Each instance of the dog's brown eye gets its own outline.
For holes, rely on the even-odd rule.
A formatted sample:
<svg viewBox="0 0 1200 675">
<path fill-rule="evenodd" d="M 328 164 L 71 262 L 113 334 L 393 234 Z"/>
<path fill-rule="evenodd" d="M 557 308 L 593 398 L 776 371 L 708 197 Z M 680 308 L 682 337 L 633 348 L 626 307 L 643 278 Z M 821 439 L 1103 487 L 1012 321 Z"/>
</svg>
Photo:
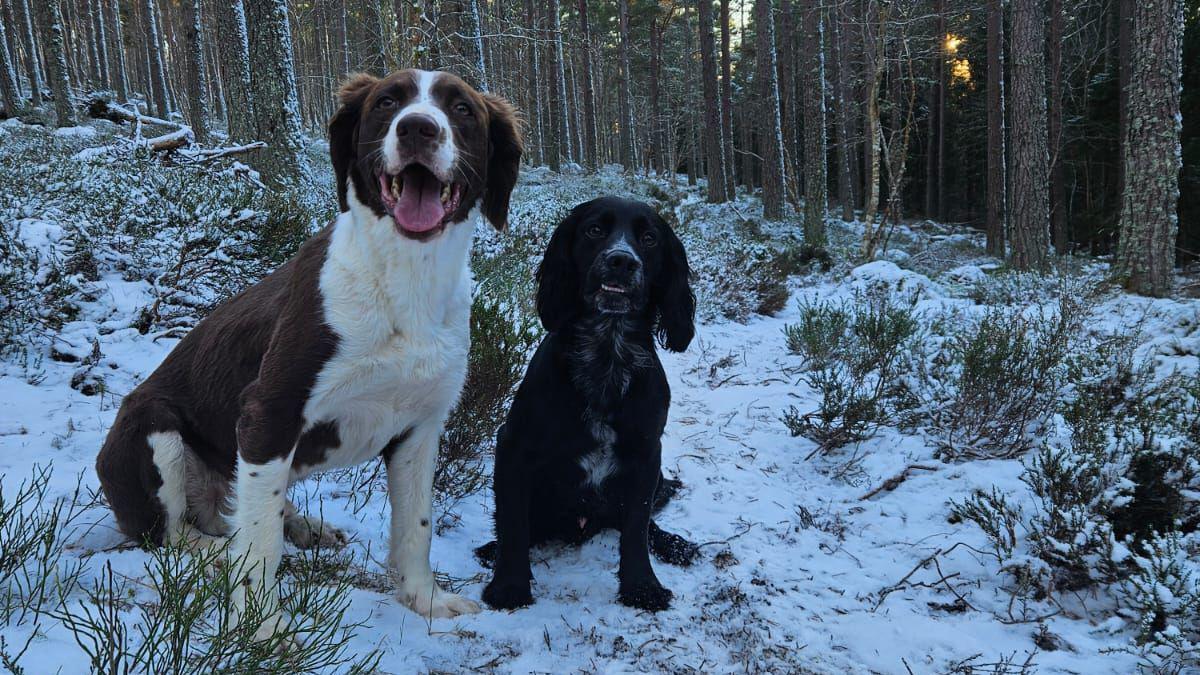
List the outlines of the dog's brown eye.
<svg viewBox="0 0 1200 675">
<path fill-rule="evenodd" d="M 394 108 L 397 104 L 396 99 L 386 96 L 384 96 L 376 101 L 376 109 L 389 109 Z"/>
<path fill-rule="evenodd" d="M 587 228 L 585 232 L 588 237 L 594 239 L 602 237 L 604 233 L 600 225 L 596 224 L 592 224 Z"/>
<path fill-rule="evenodd" d="M 658 241 L 657 235 L 651 231 L 646 231 L 641 234 L 640 239 L 641 244 L 646 247 L 653 247 L 657 245 Z"/>
<path fill-rule="evenodd" d="M 461 102 L 455 105 L 454 109 L 456 113 L 465 116 L 472 116 L 473 114 L 472 109 L 466 104 Z"/>
</svg>

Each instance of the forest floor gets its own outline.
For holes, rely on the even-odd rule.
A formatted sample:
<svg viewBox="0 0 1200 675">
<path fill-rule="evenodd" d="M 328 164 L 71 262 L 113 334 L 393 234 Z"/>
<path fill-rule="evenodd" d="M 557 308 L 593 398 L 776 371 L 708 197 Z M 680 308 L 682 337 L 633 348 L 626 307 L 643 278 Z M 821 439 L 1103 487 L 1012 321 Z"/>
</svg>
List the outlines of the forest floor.
<svg viewBox="0 0 1200 675">
<path fill-rule="evenodd" d="M 379 583 L 389 515 L 385 496 L 361 471 L 320 476 L 293 487 L 293 500 L 346 532 L 352 542 L 336 563 L 354 571 L 345 619 L 359 624 L 343 644 L 349 654 L 379 653 L 379 672 L 498 672 L 1129 673 L 1137 668 L 1132 617 L 1104 595 L 1082 590 L 1067 602 L 1016 600 L 978 527 L 950 521 L 951 503 L 994 487 L 1025 500 L 1021 458 L 943 462 L 927 433 L 884 423 L 865 439 L 822 453 L 814 441 L 792 435 L 782 419 L 791 405 L 803 413 L 819 409 L 822 395 L 801 379 L 802 360 L 788 351 L 784 328 L 801 320 L 804 302 L 857 302 L 868 285 L 916 295 L 916 306 L 927 314 L 976 316 L 1000 304 L 1033 310 L 1056 303 L 1053 282 L 1030 281 L 1002 300 L 986 292 L 998 263 L 983 256 L 977 234 L 931 223 L 909 224 L 894 233 L 886 258 L 860 266 L 845 262 L 858 237 L 857 225 L 832 224 L 834 266 L 785 276 L 788 298 L 770 316 L 754 313 L 754 301 L 730 300 L 720 279 L 698 279 L 701 324 L 687 353 L 661 355 L 674 394 L 664 442 L 664 470 L 685 486 L 658 518 L 663 527 L 702 543 L 703 558 L 687 569 L 655 564 L 660 578 L 676 594 L 671 609 L 657 614 L 639 613 L 616 602 L 617 535 L 606 532 L 580 548 L 548 547 L 534 553 L 534 606 L 515 612 L 493 612 L 429 622 L 402 607 Z M 0 472 L 7 497 L 39 467 L 52 467 L 46 501 L 97 487 L 93 461 L 122 399 L 173 347 L 187 321 L 140 332 L 146 309 L 164 296 L 157 277 L 138 273 L 139 264 L 168 274 L 180 254 L 166 227 L 155 256 L 136 246 L 102 245 L 93 268 L 71 293 L 71 320 L 37 330 L 0 362 Z M 79 583 L 59 611 L 0 622 L 5 665 L 28 673 L 85 672 L 90 663 L 77 629 L 57 617 L 96 604 L 85 591 L 112 570 L 121 588 L 110 600 L 136 643 L 158 596 L 151 555 L 124 545 L 107 508 L 92 503 L 70 525 L 56 571 L 79 565 Z M 688 231 L 689 252 L 701 276 L 756 249 L 750 245 L 731 256 L 717 250 L 757 207 L 748 197 L 727 208 L 702 205 L 698 190 L 607 173 L 584 177 L 531 170 L 517 188 L 510 235 L 479 231 L 478 256 L 518 255 L 526 273 L 553 220 L 574 203 L 608 191 L 670 198 L 674 215 Z M 1099 295 L 1088 321 L 1090 330 L 1140 325 L 1140 349 L 1159 367 L 1195 373 L 1200 341 L 1200 301 L 1133 298 L 1105 288 L 1103 263 L 1079 261 L 1072 272 Z M 431 561 L 460 592 L 477 599 L 487 576 L 471 550 L 490 539 L 491 489 L 483 489 L 455 501 L 441 500 Z M 68 261 L 80 243 L 70 230 L 106 227 L 12 189 L 3 206 L 3 235 L 34 257 Z M 66 136 L 4 123 L 1 135 L 53 151 L 40 160 L 91 181 L 114 180 L 106 160 L 77 151 L 100 143 L 108 127 Z M 775 232 L 794 238 L 798 221 L 758 226 L 768 243 Z M 148 184 L 124 183 L 103 190 L 138 192 Z M 504 237 L 525 237 L 529 245 L 514 252 Z M 124 208 L 135 210 L 148 199 L 135 195 Z"/>
</svg>

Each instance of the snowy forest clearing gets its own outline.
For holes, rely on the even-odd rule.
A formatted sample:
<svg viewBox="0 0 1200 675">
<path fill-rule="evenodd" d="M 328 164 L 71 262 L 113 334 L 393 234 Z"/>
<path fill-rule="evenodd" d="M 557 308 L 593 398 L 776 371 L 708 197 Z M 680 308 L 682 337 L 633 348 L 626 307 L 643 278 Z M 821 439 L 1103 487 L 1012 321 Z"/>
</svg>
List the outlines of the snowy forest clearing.
<svg viewBox="0 0 1200 675">
<path fill-rule="evenodd" d="M 473 265 L 485 307 L 498 307 L 515 345 L 526 345 L 532 272 L 554 223 L 574 204 L 607 191 L 645 198 L 675 221 L 694 267 L 702 324 L 688 353 L 662 356 L 673 391 L 663 467 L 685 487 L 658 518 L 669 528 L 703 544 L 702 560 L 689 569 L 655 565 L 677 600 L 668 612 L 643 615 L 615 602 L 616 534 L 605 533 L 581 548 L 549 547 L 534 554 L 534 606 L 428 623 L 394 600 L 382 566 L 388 508 L 376 466 L 318 476 L 294 487 L 293 501 L 351 535 L 346 551 L 288 552 L 285 596 L 307 603 L 296 619 L 325 625 L 311 643 L 334 645 L 324 661 L 289 662 L 285 656 L 228 652 L 228 661 L 285 671 L 318 670 L 556 672 L 1132 672 L 1140 665 L 1167 671 L 1194 667 L 1200 577 L 1194 533 L 1172 539 L 1178 550 L 1153 558 L 1177 566 L 1160 578 L 1165 637 L 1146 642 L 1140 568 L 1104 516 L 1138 502 L 1120 423 L 1098 427 L 1107 453 L 1094 472 L 1078 471 L 1070 484 L 1102 488 L 1074 502 L 1021 481 L 1050 448 L 1080 445 L 1086 416 L 1069 406 L 1094 388 L 1116 393 L 1104 419 L 1144 422 L 1121 402 L 1143 398 L 1150 408 L 1182 407 L 1179 418 L 1146 420 L 1137 442 L 1180 461 L 1165 482 L 1192 516 L 1198 489 L 1195 385 L 1200 344 L 1200 301 L 1135 298 L 1109 288 L 1104 263 L 1068 258 L 1069 277 L 999 271 L 976 235 L 930 223 L 896 229 L 883 259 L 857 267 L 849 262 L 862 234 L 859 226 L 830 223 L 832 270 L 806 259 L 791 222 L 758 223 L 754 199 L 706 206 L 696 190 L 605 170 L 594 176 L 568 176 L 529 168 L 515 194 L 509 233 L 479 230 Z M 254 281 L 296 246 L 285 225 L 320 226 L 332 213 L 329 176 L 319 176 L 307 200 L 280 207 L 231 172 L 78 154 L 113 131 L 104 121 L 64 134 L 7 121 L 2 127 L 4 343 L 0 405 L 1 540 L 6 554 L 0 577 L 0 657 L 11 670 L 77 672 L 107 664 L 88 631 L 117 646 L 116 668 L 172 663 L 169 647 L 181 643 L 192 666 L 231 638 L 205 614 L 181 640 L 150 629 L 182 618 L 160 591 L 207 577 L 188 555 L 134 550 L 116 531 L 109 511 L 90 497 L 97 483 L 91 464 L 121 400 L 212 304 Z M 476 598 L 489 573 L 471 551 L 490 539 L 490 469 L 485 456 L 442 481 L 432 559 L 451 587 Z M 973 335 L 1037 348 L 985 354 L 1001 367 L 1039 375 L 1046 388 L 976 402 L 961 376 Z M 994 488 L 1020 510 L 1006 556 L 972 520 L 968 506 Z M 1029 535 L 1060 509 L 1077 538 L 1049 547 Z M 82 485 L 71 522 L 55 526 L 43 520 Z M 49 468 L 41 498 L 14 504 L 39 468 Z M 864 363 L 838 350 L 842 343 L 898 357 Z M 157 661 L 134 662 L 147 633 L 158 637 Z M 105 615 L 127 632 L 112 634 L 87 626 L 88 611 L 101 629 Z M 1029 411 L 1012 430 L 1004 405 Z M 1025 326 L 1027 333 L 986 333 L 982 327 Z M 24 526 L 57 536 L 30 544 Z M 1137 363 L 1154 368 L 1144 382 Z"/>
</svg>

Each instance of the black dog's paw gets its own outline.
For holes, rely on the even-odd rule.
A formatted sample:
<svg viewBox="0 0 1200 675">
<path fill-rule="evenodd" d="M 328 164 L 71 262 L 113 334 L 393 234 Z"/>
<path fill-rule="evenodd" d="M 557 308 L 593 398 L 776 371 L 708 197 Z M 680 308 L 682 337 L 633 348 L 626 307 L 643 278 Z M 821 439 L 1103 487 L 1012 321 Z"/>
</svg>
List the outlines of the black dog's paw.
<svg viewBox="0 0 1200 675">
<path fill-rule="evenodd" d="M 485 568 L 493 570 L 497 554 L 497 541 L 493 540 L 475 549 L 474 552 L 477 561 Z"/>
<path fill-rule="evenodd" d="M 700 550 L 698 546 L 679 535 L 659 530 L 650 537 L 649 546 L 652 553 L 662 562 L 681 567 L 689 567 L 700 557 Z"/>
<path fill-rule="evenodd" d="M 497 582 L 494 578 L 485 588 L 482 594 L 482 599 L 491 607 L 497 609 L 514 609 L 531 605 L 533 601 L 530 586 L 527 582 L 523 584 L 517 583 Z"/>
<path fill-rule="evenodd" d="M 660 584 L 657 580 L 652 579 L 647 581 L 622 585 L 619 592 L 619 598 L 622 604 L 647 611 L 656 612 L 668 609 L 673 596 L 672 592 Z"/>
<path fill-rule="evenodd" d="M 671 499 L 682 489 L 683 485 L 681 481 L 676 479 L 669 479 L 664 476 L 660 480 L 653 499 L 652 510 L 656 512 L 664 508 Z"/>
</svg>

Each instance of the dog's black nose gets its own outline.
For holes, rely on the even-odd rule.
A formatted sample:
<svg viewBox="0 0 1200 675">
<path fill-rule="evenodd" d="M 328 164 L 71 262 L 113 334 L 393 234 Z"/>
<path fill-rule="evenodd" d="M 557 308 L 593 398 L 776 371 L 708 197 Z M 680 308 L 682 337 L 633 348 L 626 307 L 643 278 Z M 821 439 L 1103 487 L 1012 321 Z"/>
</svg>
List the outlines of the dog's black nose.
<svg viewBox="0 0 1200 675">
<path fill-rule="evenodd" d="M 437 123 L 431 116 L 420 114 L 409 114 L 398 121 L 396 133 L 402 139 L 431 139 L 437 137 L 439 129 Z"/>
<path fill-rule="evenodd" d="M 605 257 L 605 263 L 610 271 L 627 274 L 634 274 L 640 269 L 641 263 L 638 258 L 625 251 L 610 251 Z"/>
</svg>

